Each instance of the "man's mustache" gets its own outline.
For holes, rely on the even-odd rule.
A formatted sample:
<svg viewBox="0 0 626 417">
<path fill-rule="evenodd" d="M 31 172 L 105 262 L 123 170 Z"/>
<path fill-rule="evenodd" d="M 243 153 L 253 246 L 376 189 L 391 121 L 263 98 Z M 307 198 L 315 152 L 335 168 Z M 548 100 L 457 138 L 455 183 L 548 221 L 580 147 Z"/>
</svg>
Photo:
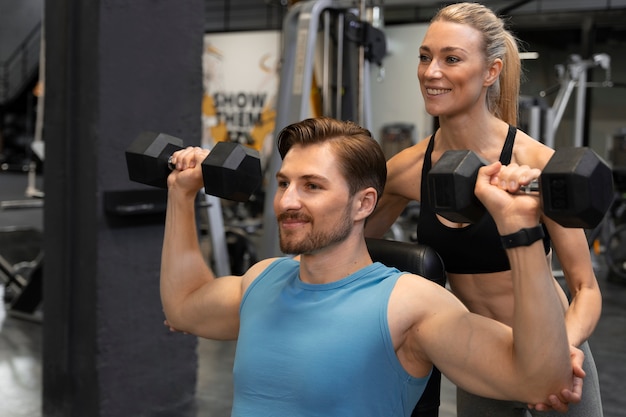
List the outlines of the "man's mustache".
<svg viewBox="0 0 626 417">
<path fill-rule="evenodd" d="M 283 212 L 278 215 L 277 218 L 278 221 L 285 221 L 287 220 L 294 221 L 292 220 L 309 222 L 311 221 L 311 217 L 303 213 L 299 213 Z"/>
</svg>

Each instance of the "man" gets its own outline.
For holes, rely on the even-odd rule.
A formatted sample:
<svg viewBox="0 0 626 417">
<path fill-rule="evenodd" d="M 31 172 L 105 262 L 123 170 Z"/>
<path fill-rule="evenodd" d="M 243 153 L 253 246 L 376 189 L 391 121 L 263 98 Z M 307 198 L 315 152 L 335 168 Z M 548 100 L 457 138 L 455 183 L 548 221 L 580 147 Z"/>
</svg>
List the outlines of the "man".
<svg viewBox="0 0 626 417">
<path fill-rule="evenodd" d="M 200 163 L 207 155 L 201 148 L 187 148 L 172 155 L 176 169 L 168 177 L 168 201 L 161 271 L 161 296 L 168 324 L 176 329 L 210 339 L 238 340 L 234 369 L 233 416 L 409 416 L 424 389 L 434 363 L 452 382 L 480 395 L 500 399 L 513 399 L 534 404 L 565 404 L 571 400 L 572 372 L 563 315 L 539 239 L 507 250 L 514 276 L 516 310 L 513 328 L 471 313 L 448 291 L 425 279 L 371 262 L 364 238 L 364 224 L 382 192 L 386 177 L 385 156 L 368 131 L 350 122 L 323 118 L 306 120 L 286 127 L 278 136 L 278 149 L 284 162 L 276 176 L 278 186 L 274 202 L 282 251 L 299 257 L 266 259 L 254 265 L 242 276 L 214 277 L 199 248 L 194 213 L 195 196 L 202 186 Z M 541 208 L 536 196 L 514 194 L 520 185 L 539 175 L 539 170 L 495 164 L 482 168 L 474 192 L 494 217 L 501 236 L 537 226 Z"/>
</svg>

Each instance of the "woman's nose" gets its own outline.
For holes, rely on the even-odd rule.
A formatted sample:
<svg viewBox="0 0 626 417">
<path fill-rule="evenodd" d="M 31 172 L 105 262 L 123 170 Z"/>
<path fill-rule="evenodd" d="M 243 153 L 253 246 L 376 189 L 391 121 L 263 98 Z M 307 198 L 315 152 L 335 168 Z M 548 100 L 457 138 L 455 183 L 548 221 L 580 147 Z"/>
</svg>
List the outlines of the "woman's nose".
<svg viewBox="0 0 626 417">
<path fill-rule="evenodd" d="M 428 78 L 436 78 L 441 76 L 441 70 L 439 65 L 437 61 L 436 60 L 432 60 L 426 67 L 424 71 L 424 76 Z"/>
</svg>

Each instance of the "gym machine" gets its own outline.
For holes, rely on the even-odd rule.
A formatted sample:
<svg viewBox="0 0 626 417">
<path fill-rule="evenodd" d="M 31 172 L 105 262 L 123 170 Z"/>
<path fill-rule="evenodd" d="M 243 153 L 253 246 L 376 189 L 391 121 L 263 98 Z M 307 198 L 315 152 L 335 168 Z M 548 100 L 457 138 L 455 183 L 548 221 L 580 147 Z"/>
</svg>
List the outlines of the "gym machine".
<svg viewBox="0 0 626 417">
<path fill-rule="evenodd" d="M 9 227 L 0 229 L 0 287 L 4 287 L 3 299 L 0 299 L 0 303 L 5 302 L 8 314 L 15 317 L 39 322 L 42 318 L 40 309 L 43 298 L 43 265 L 44 253 L 42 248 L 43 238 L 42 232 L 31 227 Z"/>
<path fill-rule="evenodd" d="M 615 192 L 615 197 L 613 202 L 601 224 L 589 234 L 588 239 L 595 255 L 602 255 L 608 268 L 607 280 L 615 283 L 626 284 L 626 247 L 624 243 L 626 239 L 626 128 L 622 130 L 612 137 L 611 150 L 610 154 Z"/>
<path fill-rule="evenodd" d="M 626 84 L 613 82 L 611 75 L 611 59 L 608 54 L 596 54 L 586 60 L 575 54 L 570 56 L 568 62 L 555 66 L 559 84 L 540 92 L 540 97 L 543 98 L 556 91 L 556 96 L 552 106 L 548 107 L 535 100 L 529 104 L 522 102 L 519 107 L 526 110 L 526 114 L 522 113 L 526 117 L 527 131 L 532 137 L 540 138 L 542 142 L 551 147 L 555 147 L 554 138 L 567 104 L 576 89 L 573 146 L 582 146 L 586 95 L 588 88 L 624 88 Z M 609 279 L 622 283 L 626 281 L 626 251 L 623 243 L 626 238 L 626 226 L 624 222 L 626 207 L 624 196 L 624 161 L 616 159 L 616 155 L 623 155 L 624 143 L 623 136 L 617 135 L 611 148 L 613 185 L 615 185 L 614 198 L 601 222 L 588 235 L 589 243 L 596 255 L 603 255 L 609 270 Z M 588 82 L 588 70 L 600 67 L 604 72 L 604 80 L 597 82 Z"/>
<path fill-rule="evenodd" d="M 4 201 L 0 202 L 0 209 L 43 208 L 44 192 L 37 188 L 36 180 L 38 164 L 35 159 L 35 155 L 42 165 L 45 158 L 45 142 L 43 141 L 44 103 L 43 99 L 45 78 L 45 38 L 44 21 L 42 20 L 39 63 L 38 83 L 35 89 L 34 94 L 37 99 L 36 106 L 36 115 L 34 136 L 33 141 L 29 144 L 30 150 L 30 161 L 27 169 L 28 173 L 25 196 L 29 199 Z"/>
<path fill-rule="evenodd" d="M 283 44 L 275 126 L 275 133 L 292 123 L 314 116 L 328 116 L 343 120 L 351 120 L 371 130 L 371 121 L 369 103 L 369 78 L 371 61 L 378 65 L 383 76 L 382 60 L 386 53 L 386 41 L 383 32 L 373 24 L 366 21 L 366 17 L 380 22 L 380 7 L 367 7 L 365 1 L 361 0 L 356 10 L 354 1 L 338 0 L 310 0 L 297 3 L 290 8 L 283 21 Z M 276 191 L 276 185 L 273 178 L 282 161 L 276 151 L 270 156 L 263 222 L 264 234 L 260 257 L 265 258 L 279 255 L 278 232 L 273 207 L 273 196 Z M 317 85 L 317 74 L 320 74 L 319 91 Z"/>
<path fill-rule="evenodd" d="M 555 67 L 559 83 L 554 86 L 540 92 L 540 97 L 543 98 L 557 90 L 557 94 L 551 107 L 543 107 L 536 101 L 525 106 L 522 102 L 520 108 L 526 108 L 527 112 L 526 119 L 527 126 L 525 129 L 531 137 L 537 138 L 551 148 L 555 148 L 555 136 L 568 103 L 575 89 L 576 93 L 573 142 L 572 146 L 577 147 L 583 146 L 584 117 L 587 88 L 594 87 L 611 87 L 615 85 L 611 80 L 611 60 L 609 55 L 603 53 L 594 55 L 589 59 L 585 60 L 573 53 L 566 64 L 560 64 Z M 597 67 L 602 68 L 605 72 L 605 79 L 600 82 L 588 82 L 588 70 Z"/>
</svg>

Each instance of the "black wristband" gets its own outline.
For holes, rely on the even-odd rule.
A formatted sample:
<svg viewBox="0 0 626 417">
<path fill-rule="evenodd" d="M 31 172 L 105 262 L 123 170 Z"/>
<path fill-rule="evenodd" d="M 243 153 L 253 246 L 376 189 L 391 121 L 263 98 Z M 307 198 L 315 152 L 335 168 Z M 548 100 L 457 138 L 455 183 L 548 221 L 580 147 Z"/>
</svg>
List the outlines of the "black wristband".
<svg viewBox="0 0 626 417">
<path fill-rule="evenodd" d="M 544 238 L 544 231 L 542 225 L 538 225 L 531 228 L 523 228 L 517 232 L 500 237 L 502 244 L 505 249 L 513 248 L 521 246 L 528 246 L 540 239 Z"/>
</svg>

